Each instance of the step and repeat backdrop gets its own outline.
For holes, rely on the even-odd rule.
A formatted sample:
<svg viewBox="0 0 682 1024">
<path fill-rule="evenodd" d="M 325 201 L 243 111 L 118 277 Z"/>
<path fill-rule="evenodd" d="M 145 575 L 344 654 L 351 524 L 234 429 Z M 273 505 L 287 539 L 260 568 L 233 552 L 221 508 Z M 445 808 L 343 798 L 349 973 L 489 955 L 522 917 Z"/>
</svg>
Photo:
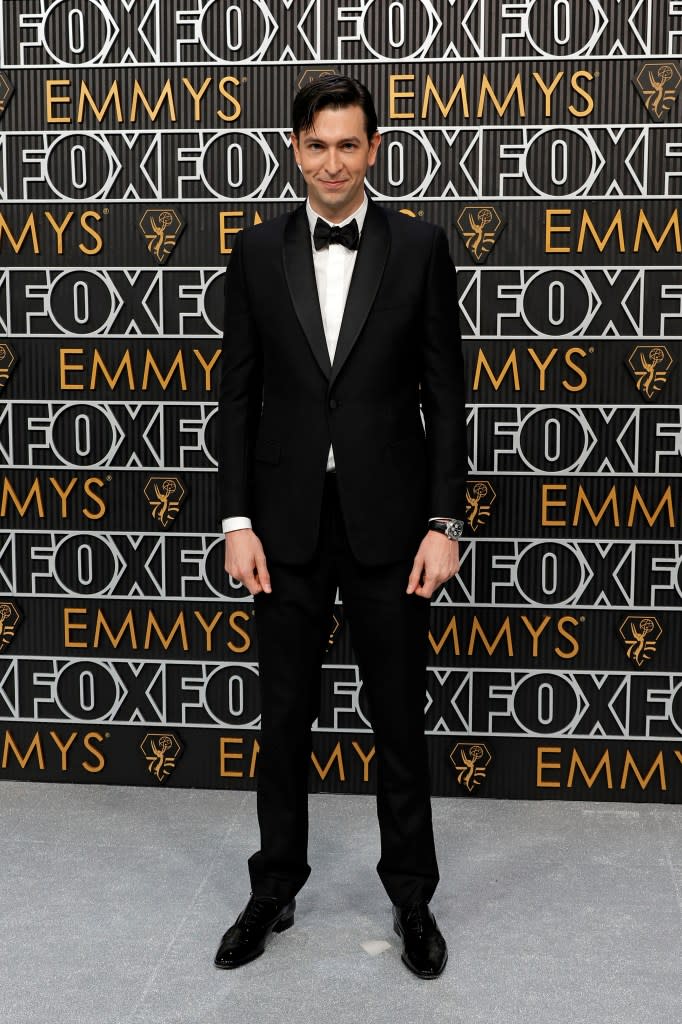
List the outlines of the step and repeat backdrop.
<svg viewBox="0 0 682 1024">
<path fill-rule="evenodd" d="M 432 607 L 426 716 L 435 793 L 452 796 L 682 801 L 682 223 L 682 2 L 676 0 L 161 0 L 3 0 L 0 11 L 0 778 L 252 789 L 259 765 L 258 655 L 250 596 L 224 573 L 216 482 L 216 399 L 220 364 L 223 276 L 237 232 L 293 208 L 304 198 L 288 135 L 291 97 L 307 78 L 337 69 L 364 79 L 375 95 L 384 144 L 367 189 L 382 204 L 443 225 L 458 271 L 469 399 L 470 470 L 461 574 L 436 593 Z M 331 627 L 311 767 L 312 788 L 369 793 L 375 788 L 375 746 L 341 602 Z"/>
</svg>

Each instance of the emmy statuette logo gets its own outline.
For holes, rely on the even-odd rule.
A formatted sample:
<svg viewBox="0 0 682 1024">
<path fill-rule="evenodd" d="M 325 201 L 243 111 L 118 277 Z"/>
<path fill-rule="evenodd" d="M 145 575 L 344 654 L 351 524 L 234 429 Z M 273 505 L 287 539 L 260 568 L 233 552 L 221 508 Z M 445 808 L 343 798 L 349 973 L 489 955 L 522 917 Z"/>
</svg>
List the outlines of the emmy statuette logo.
<svg viewBox="0 0 682 1024">
<path fill-rule="evenodd" d="M 485 780 L 488 767 L 493 758 L 484 743 L 475 742 L 470 744 L 464 743 L 458 743 L 450 753 L 450 759 L 457 774 L 457 782 L 471 793 L 479 785 Z"/>
<path fill-rule="evenodd" d="M 14 88 L 6 73 L 4 71 L 0 71 L 0 117 L 3 115 L 14 93 Z"/>
<path fill-rule="evenodd" d="M 149 772 L 158 782 L 163 783 L 169 776 L 175 768 L 178 759 L 181 755 L 183 750 L 181 743 L 173 733 L 147 733 L 141 743 L 140 748 L 147 762 Z"/>
<path fill-rule="evenodd" d="M 492 206 L 466 206 L 461 212 L 456 223 L 457 229 L 464 242 L 471 257 L 477 264 L 485 261 L 495 245 L 505 225 L 496 208 Z"/>
<path fill-rule="evenodd" d="M 150 477 L 145 485 L 144 493 L 152 511 L 152 515 L 164 529 L 176 518 L 185 499 L 187 492 L 180 478 L 167 476 L 165 477 Z"/>
<path fill-rule="evenodd" d="M 619 633 L 625 645 L 627 656 L 637 667 L 641 667 L 656 654 L 657 644 L 662 635 L 663 631 L 659 621 L 652 615 L 636 616 L 632 615 L 626 617 L 619 627 Z"/>
<path fill-rule="evenodd" d="M 636 383 L 637 390 L 648 400 L 653 399 L 667 383 L 674 360 L 668 348 L 660 343 L 650 345 L 640 345 L 635 347 L 628 357 L 627 364 Z"/>
<path fill-rule="evenodd" d="M 682 76 L 678 67 L 673 61 L 663 61 L 645 63 L 633 80 L 649 114 L 656 121 L 661 122 L 671 110 L 677 100 Z"/>
<path fill-rule="evenodd" d="M 22 615 L 16 604 L 12 601 L 0 601 L 0 653 L 4 652 L 12 642 L 22 619 Z"/>
<path fill-rule="evenodd" d="M 318 80 L 327 77 L 337 75 L 338 71 L 334 68 L 306 68 L 296 77 L 296 89 L 298 91 Z"/>
<path fill-rule="evenodd" d="M 5 341 L 0 344 L 0 389 L 3 389 L 7 383 L 13 371 L 17 361 L 16 355 L 12 347 Z"/>
<path fill-rule="evenodd" d="M 465 518 L 470 528 L 475 532 L 481 527 L 485 525 L 491 514 L 492 506 L 496 498 L 496 492 L 488 480 L 471 480 L 467 482 L 466 495 L 466 505 Z"/>
<path fill-rule="evenodd" d="M 179 237 L 185 225 L 173 208 L 166 209 L 146 210 L 140 220 L 138 226 L 140 231 L 147 243 L 147 250 L 154 258 L 158 264 L 165 264 L 173 252 Z"/>
</svg>

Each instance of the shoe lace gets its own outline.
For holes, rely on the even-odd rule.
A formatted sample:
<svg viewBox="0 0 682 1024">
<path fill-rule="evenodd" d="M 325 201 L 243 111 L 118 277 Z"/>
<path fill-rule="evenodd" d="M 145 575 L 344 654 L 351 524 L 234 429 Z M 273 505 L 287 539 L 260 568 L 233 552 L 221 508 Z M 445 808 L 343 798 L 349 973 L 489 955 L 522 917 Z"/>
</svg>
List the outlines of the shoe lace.
<svg viewBox="0 0 682 1024">
<path fill-rule="evenodd" d="M 260 898 L 252 897 L 244 910 L 241 923 L 246 928 L 259 924 L 262 919 L 272 913 L 276 900 L 265 897 Z"/>
<path fill-rule="evenodd" d="M 429 913 L 427 904 L 415 904 L 407 909 L 405 917 L 405 925 L 408 929 L 413 930 L 420 934 L 424 931 L 426 925 L 429 921 Z"/>
</svg>

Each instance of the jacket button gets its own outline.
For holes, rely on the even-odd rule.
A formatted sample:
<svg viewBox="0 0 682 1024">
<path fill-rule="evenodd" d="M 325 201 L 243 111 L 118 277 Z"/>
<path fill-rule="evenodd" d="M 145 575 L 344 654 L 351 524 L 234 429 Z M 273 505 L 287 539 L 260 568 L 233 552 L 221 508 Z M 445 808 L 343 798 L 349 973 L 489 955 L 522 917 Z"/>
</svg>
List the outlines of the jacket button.
<svg viewBox="0 0 682 1024">
<path fill-rule="evenodd" d="M 337 409 L 340 403 L 335 399 L 330 399 L 329 403 L 329 407 L 332 411 L 333 410 Z"/>
</svg>

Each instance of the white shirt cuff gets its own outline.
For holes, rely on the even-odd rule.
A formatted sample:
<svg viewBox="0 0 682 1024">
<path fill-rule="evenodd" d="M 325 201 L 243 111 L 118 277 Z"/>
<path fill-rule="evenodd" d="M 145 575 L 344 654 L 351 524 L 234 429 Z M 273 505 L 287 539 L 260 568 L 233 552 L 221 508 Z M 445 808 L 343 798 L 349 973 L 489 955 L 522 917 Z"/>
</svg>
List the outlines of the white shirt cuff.
<svg viewBox="0 0 682 1024">
<path fill-rule="evenodd" d="M 229 517 L 222 520 L 222 529 L 223 533 L 231 532 L 242 529 L 252 529 L 252 524 L 250 518 L 239 516 Z"/>
</svg>

